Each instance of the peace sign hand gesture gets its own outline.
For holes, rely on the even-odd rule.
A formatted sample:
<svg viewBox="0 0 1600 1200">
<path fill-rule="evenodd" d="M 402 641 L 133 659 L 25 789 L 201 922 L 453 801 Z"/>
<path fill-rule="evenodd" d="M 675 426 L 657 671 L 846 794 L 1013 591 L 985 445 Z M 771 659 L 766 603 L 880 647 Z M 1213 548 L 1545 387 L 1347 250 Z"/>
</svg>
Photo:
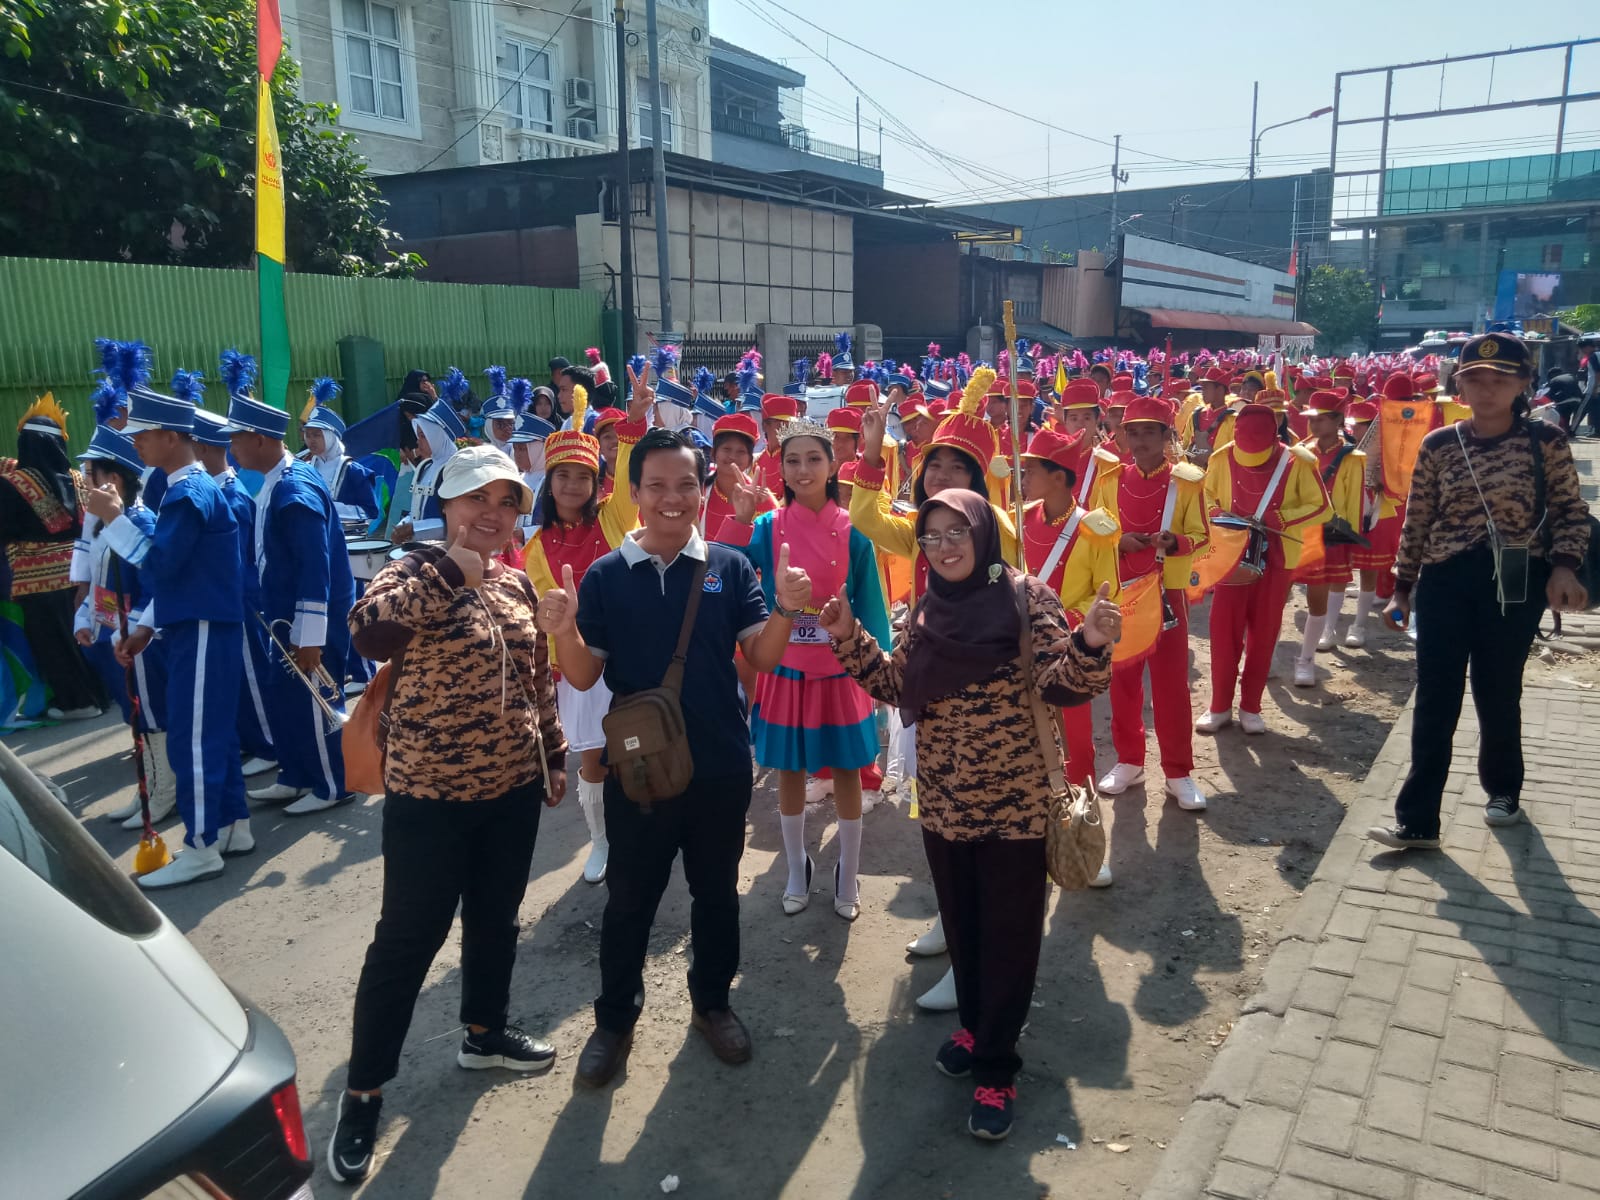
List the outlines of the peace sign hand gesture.
<svg viewBox="0 0 1600 1200">
<path fill-rule="evenodd" d="M 649 372 L 648 367 L 643 373 L 636 373 L 631 363 L 626 369 L 631 388 L 628 409 L 628 419 L 631 424 L 643 421 L 655 399 L 655 390 L 647 383 Z"/>
<path fill-rule="evenodd" d="M 882 462 L 882 449 L 885 438 L 889 403 L 886 395 L 879 394 L 862 412 L 862 425 L 861 444 L 863 460 L 870 465 L 876 465 Z"/>
<path fill-rule="evenodd" d="M 731 462 L 725 469 L 729 472 L 734 484 L 732 498 L 735 520 L 743 524 L 752 524 L 759 508 L 762 487 L 751 476 L 747 476 L 741 469 Z"/>
</svg>

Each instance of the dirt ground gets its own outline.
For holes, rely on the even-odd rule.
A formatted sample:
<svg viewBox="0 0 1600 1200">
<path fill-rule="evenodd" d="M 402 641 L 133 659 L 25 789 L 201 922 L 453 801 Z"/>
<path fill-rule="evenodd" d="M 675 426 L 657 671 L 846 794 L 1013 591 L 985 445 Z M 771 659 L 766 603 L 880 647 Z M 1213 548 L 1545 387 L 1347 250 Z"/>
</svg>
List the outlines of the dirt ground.
<svg viewBox="0 0 1600 1200">
<path fill-rule="evenodd" d="M 1305 884 L 1411 689 L 1411 642 L 1371 621 L 1369 647 L 1318 655 L 1324 681 L 1313 691 L 1288 686 L 1305 601 L 1297 595 L 1288 610 L 1265 709 L 1270 735 L 1197 737 L 1198 776 L 1212 803 L 1198 818 L 1162 801 L 1158 782 L 1108 802 L 1114 888 L 1053 899 L 1011 1139 L 980 1146 L 963 1132 L 970 1089 L 935 1073 L 931 1058 L 954 1020 L 918 1012 L 912 1000 L 941 976 L 947 960 L 909 960 L 904 944 L 925 929 L 936 911 L 914 821 L 890 801 L 866 817 L 861 919 L 852 927 L 834 916 L 826 893 L 836 852 L 831 812 L 815 809 L 807 831 L 819 865 L 816 901 L 794 919 L 779 910 L 784 877 L 774 789 L 763 779 L 752 808 L 744 867 L 743 966 L 734 1005 L 754 1033 L 756 1060 L 742 1069 L 720 1066 L 687 1024 L 687 895 L 678 876 L 660 910 L 646 974 L 649 997 L 629 1066 L 614 1088 L 597 1093 L 574 1089 L 572 1067 L 589 1029 L 604 890 L 581 882 L 585 825 L 573 801 L 545 814 L 526 903 L 512 1018 L 551 1037 L 562 1056 L 551 1074 L 528 1080 L 455 1068 L 458 945 L 441 952 L 416 1010 L 400 1076 L 388 1089 L 377 1170 L 360 1194 L 373 1200 L 433 1197 L 645 1197 L 674 1175 L 688 1197 L 1117 1197 L 1138 1195 L 1267 961 L 1268 940 Z M 223 976 L 284 1027 L 298 1053 L 302 1102 L 319 1164 L 318 1195 L 338 1192 L 320 1165 L 348 1052 L 352 991 L 378 906 L 380 801 L 297 820 L 264 808 L 253 819 L 260 848 L 217 880 L 160 896 L 159 903 Z M 134 837 L 94 818 L 127 796 L 133 775 L 122 731 L 107 720 L 8 736 L 13 749 L 64 786 L 74 808 L 118 860 L 131 867 Z M 1193 703 L 1199 712 L 1208 693 L 1204 606 L 1196 615 Z M 1101 771 L 1112 764 L 1105 698 L 1095 704 Z M 1566 658 L 1535 670 L 1572 671 Z"/>
</svg>

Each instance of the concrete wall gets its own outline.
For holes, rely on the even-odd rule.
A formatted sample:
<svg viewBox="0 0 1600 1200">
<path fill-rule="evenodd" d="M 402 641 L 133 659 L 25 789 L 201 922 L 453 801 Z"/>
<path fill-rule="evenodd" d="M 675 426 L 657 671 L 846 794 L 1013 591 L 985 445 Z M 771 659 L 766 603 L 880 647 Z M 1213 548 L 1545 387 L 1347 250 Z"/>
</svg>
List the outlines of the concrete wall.
<svg viewBox="0 0 1600 1200">
<path fill-rule="evenodd" d="M 856 294 L 858 311 L 878 324 L 886 337 L 924 337 L 934 340 L 951 336 L 961 329 L 961 255 L 955 241 L 930 244 L 863 244 L 858 251 Z"/>
<path fill-rule="evenodd" d="M 429 263 L 419 277 L 427 281 L 517 285 L 576 289 L 579 285 L 577 238 L 573 229 L 562 227 L 543 228 L 499 231 L 406 241 L 406 247 L 419 253 Z"/>
</svg>

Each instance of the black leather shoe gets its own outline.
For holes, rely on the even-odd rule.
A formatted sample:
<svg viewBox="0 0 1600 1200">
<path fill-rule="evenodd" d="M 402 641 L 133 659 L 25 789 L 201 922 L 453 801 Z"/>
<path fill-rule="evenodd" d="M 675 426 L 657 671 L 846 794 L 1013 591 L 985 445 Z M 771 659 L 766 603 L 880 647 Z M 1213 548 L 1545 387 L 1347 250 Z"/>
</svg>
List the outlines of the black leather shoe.
<svg viewBox="0 0 1600 1200">
<path fill-rule="evenodd" d="M 716 1057 L 725 1063 L 737 1065 L 749 1061 L 752 1055 L 752 1043 L 748 1031 L 731 1009 L 722 1009 L 704 1013 L 694 1011 L 691 1025 L 702 1033 Z"/>
<path fill-rule="evenodd" d="M 575 1073 L 577 1081 L 589 1087 L 600 1088 L 610 1083 L 626 1060 L 631 1049 L 633 1032 L 620 1033 L 597 1027 L 587 1041 L 580 1055 Z"/>
</svg>

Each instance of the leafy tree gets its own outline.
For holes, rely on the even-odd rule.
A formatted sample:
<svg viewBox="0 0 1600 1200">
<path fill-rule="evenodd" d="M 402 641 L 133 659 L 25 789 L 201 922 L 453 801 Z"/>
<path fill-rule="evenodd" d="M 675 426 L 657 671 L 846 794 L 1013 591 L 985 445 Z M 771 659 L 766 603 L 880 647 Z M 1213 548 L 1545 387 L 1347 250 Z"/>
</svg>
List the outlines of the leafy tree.
<svg viewBox="0 0 1600 1200">
<path fill-rule="evenodd" d="M 0 0 L 0 196 L 0 254 L 231 267 L 252 262 L 254 232 L 255 12 L 251 0 Z M 336 107 L 300 100 L 298 65 L 285 54 L 274 73 L 273 94 L 287 187 L 287 254 L 291 270 L 344 275 L 411 276 L 423 264 L 419 256 L 394 251 L 398 236 L 380 223 L 386 207 L 350 135 L 336 128 Z"/>
<path fill-rule="evenodd" d="M 1319 330 L 1317 345 L 1318 352 L 1333 352 L 1370 339 L 1376 317 L 1375 291 L 1364 272 L 1358 269 L 1339 269 L 1321 264 L 1305 274 L 1301 285 L 1300 316 Z"/>
<path fill-rule="evenodd" d="M 1564 323 L 1585 332 L 1600 332 L 1600 304 L 1579 304 L 1573 308 L 1559 311 L 1556 316 Z"/>
</svg>

